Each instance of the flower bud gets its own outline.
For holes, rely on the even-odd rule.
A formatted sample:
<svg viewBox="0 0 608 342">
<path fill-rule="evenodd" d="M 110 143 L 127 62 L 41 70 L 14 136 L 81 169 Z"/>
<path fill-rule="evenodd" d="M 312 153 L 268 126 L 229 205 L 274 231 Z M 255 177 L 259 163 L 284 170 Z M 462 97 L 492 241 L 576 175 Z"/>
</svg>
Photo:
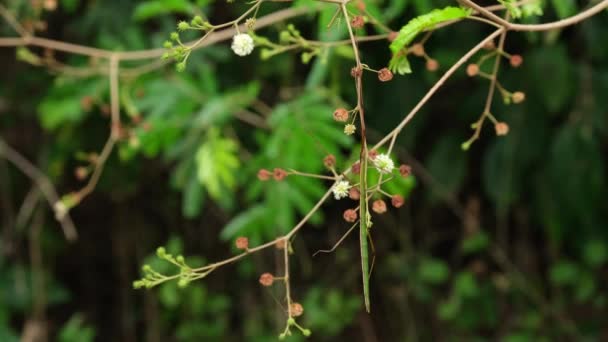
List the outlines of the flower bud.
<svg viewBox="0 0 608 342">
<path fill-rule="evenodd" d="M 479 74 L 479 66 L 476 64 L 469 64 L 467 67 L 466 72 L 469 77 L 473 77 Z"/>
<path fill-rule="evenodd" d="M 400 195 L 393 195 L 391 198 L 391 204 L 396 208 L 400 208 L 404 203 L 404 198 Z"/>
<path fill-rule="evenodd" d="M 290 308 L 291 314 L 293 317 L 297 317 L 302 315 L 304 310 L 302 305 L 300 303 L 294 302 L 292 302 Z"/>
<path fill-rule="evenodd" d="M 372 203 L 372 210 L 377 213 L 380 214 L 382 214 L 386 212 L 387 211 L 387 207 L 385 202 L 383 200 L 379 199 Z"/>
<path fill-rule="evenodd" d="M 236 247 L 237 249 L 246 250 L 248 249 L 248 244 L 249 242 L 247 238 L 245 237 L 238 237 L 235 242 Z"/>
<path fill-rule="evenodd" d="M 402 164 L 399 168 L 399 172 L 403 178 L 407 177 L 411 175 L 411 168 L 409 165 Z"/>
<path fill-rule="evenodd" d="M 427 70 L 432 72 L 437 71 L 439 67 L 439 63 L 434 59 L 428 59 L 426 63 L 426 68 Z"/>
<path fill-rule="evenodd" d="M 356 211 L 353 209 L 348 209 L 344 211 L 343 216 L 343 217 L 346 222 L 352 223 L 356 221 L 358 216 Z"/>
<path fill-rule="evenodd" d="M 351 23 L 352 27 L 356 29 L 362 28 L 364 26 L 365 22 L 363 17 L 359 15 L 352 17 Z"/>
<path fill-rule="evenodd" d="M 348 111 L 344 108 L 337 108 L 333 113 L 333 117 L 335 121 L 341 122 L 345 122 L 348 120 L 349 116 L 349 115 Z"/>
<path fill-rule="evenodd" d="M 525 99 L 525 93 L 521 92 L 522 91 L 517 91 L 512 94 L 512 97 L 513 103 L 517 104 L 522 103 Z"/>
<path fill-rule="evenodd" d="M 268 181 L 273 174 L 269 171 L 265 169 L 260 169 L 257 174 L 258 179 L 262 181 Z"/>
<path fill-rule="evenodd" d="M 287 176 L 287 172 L 284 170 L 280 168 L 275 168 L 273 171 L 273 176 L 276 181 L 281 181 Z"/>
<path fill-rule="evenodd" d="M 494 127 L 495 127 L 496 135 L 499 136 L 503 136 L 507 135 L 509 131 L 509 127 L 507 123 L 503 122 L 500 122 L 496 123 Z"/>
<path fill-rule="evenodd" d="M 359 200 L 360 198 L 360 193 L 358 189 L 354 187 L 352 187 L 349 189 L 349 193 L 348 195 L 350 199 L 355 200 Z"/>
<path fill-rule="evenodd" d="M 523 62 L 523 59 L 521 55 L 512 55 L 509 60 L 511 66 L 516 68 L 520 66 Z"/>
<path fill-rule="evenodd" d="M 268 273 L 264 273 L 260 276 L 259 280 L 260 284 L 267 287 L 272 285 L 274 281 L 274 277 L 272 274 Z"/>
<path fill-rule="evenodd" d="M 411 52 L 416 56 L 421 57 L 425 55 L 425 50 L 423 45 L 419 43 L 415 44 L 411 47 Z"/>
<path fill-rule="evenodd" d="M 330 169 L 334 167 L 336 163 L 336 159 L 335 156 L 330 154 L 324 157 L 323 162 L 325 166 L 326 167 Z"/>
<path fill-rule="evenodd" d="M 359 77 L 361 76 L 363 71 L 362 67 L 358 66 L 351 68 L 351 76 L 355 78 Z"/>
<path fill-rule="evenodd" d="M 378 79 L 382 82 L 387 82 L 391 80 L 392 80 L 393 76 L 392 72 L 387 68 L 383 68 L 379 70 L 378 75 Z"/>
</svg>

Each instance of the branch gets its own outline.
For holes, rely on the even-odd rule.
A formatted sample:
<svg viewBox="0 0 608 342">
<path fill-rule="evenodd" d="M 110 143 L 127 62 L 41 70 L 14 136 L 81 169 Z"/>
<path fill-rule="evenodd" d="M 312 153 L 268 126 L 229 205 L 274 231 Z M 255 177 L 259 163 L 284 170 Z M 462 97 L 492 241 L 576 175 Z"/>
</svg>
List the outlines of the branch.
<svg viewBox="0 0 608 342">
<path fill-rule="evenodd" d="M 582 12 L 581 12 L 574 16 L 561 20 L 544 24 L 514 24 L 500 17 L 481 6 L 470 0 L 461 0 L 462 3 L 474 9 L 487 18 L 499 24 L 508 30 L 519 31 L 546 31 L 565 27 L 576 24 L 589 18 L 599 13 L 608 7 L 608 0 L 603 0 L 595 5 Z"/>
<path fill-rule="evenodd" d="M 67 213 L 60 213 L 57 209 L 57 204 L 62 202 L 61 201 L 52 183 L 48 177 L 18 152 L 9 146 L 4 139 L 0 137 L 0 156 L 4 157 L 16 167 L 24 174 L 37 184 L 47 201 L 49 205 L 55 213 L 55 217 L 62 227 L 65 238 L 70 241 L 75 241 L 77 238 L 77 233 L 73 223 L 70 217 Z"/>
</svg>

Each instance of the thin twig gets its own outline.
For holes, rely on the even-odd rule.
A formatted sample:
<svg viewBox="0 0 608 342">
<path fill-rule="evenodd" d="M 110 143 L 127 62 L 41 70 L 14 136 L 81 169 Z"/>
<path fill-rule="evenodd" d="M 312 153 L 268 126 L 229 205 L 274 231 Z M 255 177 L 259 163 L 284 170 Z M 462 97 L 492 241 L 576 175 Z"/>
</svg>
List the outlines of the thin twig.
<svg viewBox="0 0 608 342">
<path fill-rule="evenodd" d="M 37 184 L 51 208 L 56 212 L 56 204 L 60 203 L 60 199 L 50 179 L 41 171 L 18 152 L 9 146 L 4 139 L 0 137 L 0 156 L 4 157 L 16 167 L 24 174 Z M 55 215 L 62 228 L 65 238 L 69 241 L 75 241 L 78 235 L 75 227 L 69 215 L 65 214 L 66 215 Z"/>
</svg>

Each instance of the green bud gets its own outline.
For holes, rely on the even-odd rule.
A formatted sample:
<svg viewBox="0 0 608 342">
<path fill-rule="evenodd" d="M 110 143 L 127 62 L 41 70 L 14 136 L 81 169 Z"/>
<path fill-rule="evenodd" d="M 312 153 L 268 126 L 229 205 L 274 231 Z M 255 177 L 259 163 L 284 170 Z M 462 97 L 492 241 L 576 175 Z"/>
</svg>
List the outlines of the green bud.
<svg viewBox="0 0 608 342">
<path fill-rule="evenodd" d="M 159 258 L 164 258 L 166 255 L 166 250 L 163 246 L 157 248 L 156 253 Z"/>
<path fill-rule="evenodd" d="M 178 281 L 178 287 L 183 288 L 187 287 L 189 283 L 189 280 L 185 278 L 183 278 Z"/>
<path fill-rule="evenodd" d="M 134 281 L 132 284 L 133 288 L 136 289 L 141 289 L 139 288 L 143 287 L 143 282 L 139 280 L 138 281 Z"/>
<path fill-rule="evenodd" d="M 284 340 L 286 338 L 286 334 L 285 333 L 281 333 L 279 336 L 279 340 Z"/>
<path fill-rule="evenodd" d="M 472 143 L 468 141 L 461 144 L 461 149 L 465 151 L 466 151 L 470 148 L 471 144 Z"/>
<path fill-rule="evenodd" d="M 309 337 L 311 335 L 311 331 L 308 329 L 302 329 L 302 334 L 307 337 Z"/>
<path fill-rule="evenodd" d="M 152 269 L 150 265 L 148 265 L 146 264 L 142 266 L 142 270 L 143 272 L 148 273 L 152 271 Z"/>
<path fill-rule="evenodd" d="M 260 57 L 262 60 L 266 60 L 270 58 L 274 55 L 273 50 L 267 49 L 265 48 L 260 50 Z"/>
<path fill-rule="evenodd" d="M 179 39 L 179 34 L 176 32 L 172 32 L 170 35 L 170 39 L 176 41 L 180 40 Z"/>
<path fill-rule="evenodd" d="M 170 58 L 171 56 L 172 55 L 168 52 L 167 52 L 163 53 L 163 54 L 161 58 L 162 60 L 166 60 Z"/>
<path fill-rule="evenodd" d="M 176 258 L 176 261 L 181 264 L 185 263 L 185 260 L 183 256 L 182 255 L 178 255 Z"/>
<path fill-rule="evenodd" d="M 281 31 L 279 37 L 279 41 L 283 43 L 286 43 L 290 41 L 292 37 L 290 33 L 287 31 Z"/>
<path fill-rule="evenodd" d="M 194 17 L 191 22 L 193 26 L 194 25 L 202 25 L 204 22 L 201 16 L 198 15 Z"/>
<path fill-rule="evenodd" d="M 185 71 L 186 65 L 186 63 L 185 62 L 181 62 L 176 64 L 176 69 L 178 72 L 182 72 Z"/>
<path fill-rule="evenodd" d="M 190 29 L 190 24 L 188 22 L 182 21 L 180 23 L 179 21 L 177 28 L 179 29 L 177 30 L 184 31 Z"/>
<path fill-rule="evenodd" d="M 292 317 L 291 317 L 287 320 L 287 324 L 290 326 L 296 325 L 294 324 L 296 323 L 294 318 Z"/>
<path fill-rule="evenodd" d="M 167 49 L 171 49 L 173 47 L 173 43 L 170 41 L 166 41 L 163 43 L 163 47 Z"/>
</svg>

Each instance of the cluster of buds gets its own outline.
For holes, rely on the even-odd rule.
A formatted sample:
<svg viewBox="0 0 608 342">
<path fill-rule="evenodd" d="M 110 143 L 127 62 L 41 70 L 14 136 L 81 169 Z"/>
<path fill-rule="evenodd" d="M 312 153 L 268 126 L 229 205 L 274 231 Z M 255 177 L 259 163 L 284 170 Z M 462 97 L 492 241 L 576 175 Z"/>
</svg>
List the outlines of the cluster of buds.
<svg viewBox="0 0 608 342">
<path fill-rule="evenodd" d="M 425 66 L 427 70 L 433 72 L 438 70 L 440 66 L 438 61 L 437 60 L 430 57 L 425 50 L 424 45 L 421 43 L 416 43 L 411 46 L 408 50 L 408 52 L 417 57 L 421 57 L 425 59 Z"/>
<path fill-rule="evenodd" d="M 275 168 L 272 172 L 268 170 L 264 169 L 260 169 L 258 172 L 257 176 L 259 180 L 263 181 L 267 181 L 271 179 L 272 178 L 276 181 L 281 181 L 286 177 L 289 175 L 284 169 L 279 168 Z"/>
</svg>

